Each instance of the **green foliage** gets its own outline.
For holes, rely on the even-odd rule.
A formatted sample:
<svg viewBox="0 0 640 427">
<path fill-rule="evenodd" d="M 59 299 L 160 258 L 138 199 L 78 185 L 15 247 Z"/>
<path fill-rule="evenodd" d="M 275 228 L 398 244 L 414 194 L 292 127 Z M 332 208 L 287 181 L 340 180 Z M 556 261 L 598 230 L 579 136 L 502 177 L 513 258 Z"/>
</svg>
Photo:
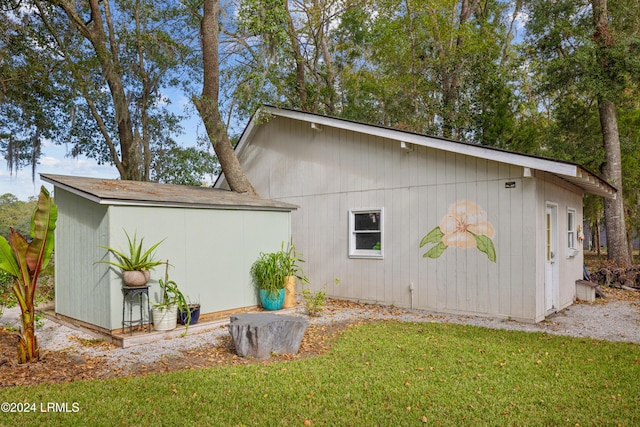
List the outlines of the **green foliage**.
<svg viewBox="0 0 640 427">
<path fill-rule="evenodd" d="M 326 304 L 326 283 L 322 290 L 314 292 L 307 288 L 303 289 L 302 294 L 305 308 L 309 316 L 315 317 L 320 316 Z M 334 284 L 338 285 L 340 281 L 337 277 L 334 280 Z"/>
<path fill-rule="evenodd" d="M 176 145 L 172 145 L 167 149 L 163 147 L 157 149 L 152 163 L 151 174 L 151 180 L 155 182 L 182 185 L 200 186 L 209 181 L 212 181 L 214 177 L 220 174 L 221 170 L 216 156 L 211 154 L 207 151 L 192 147 L 183 148 Z"/>
<path fill-rule="evenodd" d="M 326 289 L 321 290 L 314 293 L 310 290 L 305 288 L 302 292 L 303 299 L 305 308 L 309 316 L 316 317 L 320 315 L 325 306 L 326 302 Z"/>
<path fill-rule="evenodd" d="M 285 282 L 287 276 L 293 276 L 299 279 L 304 283 L 308 283 L 308 279 L 304 275 L 302 268 L 298 265 L 304 261 L 296 251 L 293 243 L 290 243 L 287 249 L 285 250 L 283 241 L 280 251 L 269 253 L 261 253 L 259 257 L 252 266 L 250 272 L 254 282 L 257 288 L 268 291 L 270 295 L 276 294 L 279 290 L 284 288 Z"/>
<path fill-rule="evenodd" d="M 44 314 L 41 312 L 36 312 L 34 316 L 35 328 L 38 329 L 42 329 L 44 326 Z"/>
<path fill-rule="evenodd" d="M 637 397 L 637 379 L 640 375 L 637 344 L 601 341 L 587 338 L 573 338 L 537 333 L 488 329 L 454 324 L 379 322 L 358 325 L 344 331 L 330 351 L 318 357 L 289 361 L 215 367 L 141 376 L 25 387 L 0 388 L 0 402 L 36 402 L 36 412 L 8 414 L 15 425 L 67 426 L 71 423 L 86 425 L 131 425 L 131 414 L 136 414 L 135 425 L 177 424 L 234 426 L 289 426 L 302 425 L 325 426 L 405 426 L 416 425 L 461 426 L 515 426 L 640 425 Z M 79 413 L 39 411 L 41 402 L 78 402 Z"/>
<path fill-rule="evenodd" d="M 162 299 L 158 302 L 153 302 L 152 305 L 165 310 L 170 306 L 177 306 L 178 311 L 185 311 L 187 314 L 185 325 L 185 335 L 188 329 L 191 319 L 191 313 L 187 299 L 181 291 L 175 281 L 169 279 L 168 270 L 170 265 L 167 259 L 166 264 L 164 280 L 160 278 L 159 283 L 162 293 Z"/>
<path fill-rule="evenodd" d="M 169 109 L 170 100 L 164 93 L 180 84 L 181 73 L 194 50 L 190 42 L 189 11 L 172 0 L 160 0 L 152 2 L 133 2 L 126 0 L 109 1 L 109 7 L 85 2 L 77 5 L 67 2 L 27 2 L 31 5 L 0 14 L 7 32 L 0 39 L 0 51 L 7 60 L 0 64 L 3 86 L 10 89 L 0 107 L 0 123 L 17 124 L 6 131 L 0 125 L 0 134 L 5 133 L 13 137 L 14 147 L 20 145 L 20 166 L 27 162 L 35 164 L 40 154 L 40 141 L 46 137 L 54 142 L 68 144 L 71 156 L 82 154 L 101 163 L 115 164 L 124 178 L 148 180 L 152 149 L 180 132 L 177 115 Z M 8 138 L 0 138 L 0 146 L 7 145 Z M 105 23 L 89 30 L 92 22 Z"/>
<path fill-rule="evenodd" d="M 286 275 L 287 254 L 282 251 L 268 253 L 261 253 L 259 257 L 252 266 L 250 271 L 255 285 L 260 289 L 268 291 L 271 295 L 276 294 L 279 290 L 284 288 Z"/>
<path fill-rule="evenodd" d="M 125 229 L 124 231 L 128 241 L 129 251 L 128 255 L 116 249 L 106 246 L 99 246 L 110 252 L 117 258 L 117 262 L 105 260 L 98 261 L 98 263 L 105 263 L 116 267 L 124 271 L 136 271 L 149 270 L 166 262 L 154 259 L 155 254 L 154 251 L 165 239 L 153 244 L 149 249 L 143 250 L 143 238 L 141 238 L 139 244 L 137 240 L 137 233 L 134 232 L 133 241 Z"/>
<path fill-rule="evenodd" d="M 281 247 L 281 253 L 285 255 L 281 257 L 282 267 L 285 273 L 285 277 L 288 276 L 293 276 L 300 280 L 303 283 L 308 283 L 308 278 L 305 276 L 302 267 L 298 264 L 306 262 L 301 258 L 302 254 L 299 254 L 296 250 L 292 240 L 288 243 L 288 247 L 285 251 L 284 242 L 282 242 Z"/>
<path fill-rule="evenodd" d="M 0 293 L 2 293 L 6 290 L 10 289 L 10 285 L 12 284 L 15 279 L 13 275 L 6 271 L 2 270 L 0 270 Z"/>
<path fill-rule="evenodd" d="M 545 103 L 550 121 L 543 148 L 555 158 L 577 162 L 605 175 L 605 179 L 617 186 L 622 186 L 622 194 L 618 193 L 618 200 L 624 200 L 627 221 L 609 229 L 610 234 L 614 228 L 620 231 L 615 235 L 609 234 L 612 251 L 609 255 L 622 263 L 625 251 L 621 251 L 625 237 L 633 235 L 639 224 L 637 218 L 637 203 L 639 191 L 637 176 L 638 122 L 634 118 L 638 113 L 638 86 L 640 79 L 640 22 L 628 18 L 638 10 L 638 1 L 609 0 L 604 2 L 607 15 L 600 20 L 607 25 L 595 25 L 596 13 L 591 0 L 569 1 L 536 0 L 525 2 L 529 19 L 527 23 L 527 54 L 530 58 L 530 67 L 536 78 L 535 85 L 541 101 Z M 601 201 L 591 198 L 586 200 L 585 217 L 593 224 L 601 220 Z M 621 212 L 612 209 L 606 221 L 611 226 L 622 218 Z M 604 103 L 612 103 L 616 112 L 603 112 L 598 107 Z M 602 120 L 617 128 L 615 132 L 603 132 L 601 125 Z M 622 158 L 618 158 L 618 148 Z"/>
<path fill-rule="evenodd" d="M 346 11 L 334 33 L 336 38 L 335 59 L 340 81 L 343 85 L 338 90 L 342 97 L 343 117 L 391 126 L 412 131 L 495 145 L 503 142 L 514 134 L 515 87 L 512 83 L 518 71 L 510 42 L 512 35 L 507 24 L 508 14 L 506 2 L 489 1 L 480 6 L 467 2 L 470 12 L 469 16 L 462 16 L 462 2 L 455 0 L 433 2 L 420 0 L 416 2 L 384 1 L 358 2 Z"/>
<path fill-rule="evenodd" d="M 0 55 L 3 59 L 0 63 L 0 80 L 2 89 L 0 99 L 0 152 L 7 161 L 7 165 L 10 171 L 18 170 L 24 167 L 31 166 L 32 177 L 35 177 L 35 169 L 42 154 L 43 140 L 56 138 L 60 130 L 60 125 L 69 105 L 66 101 L 69 90 L 66 82 L 56 79 L 59 77 L 58 68 L 61 58 L 53 56 L 49 50 L 41 48 L 49 41 L 42 37 L 42 27 L 31 25 L 29 16 L 34 15 L 33 8 L 23 3 L 22 7 L 11 9 L 0 8 L 0 25 L 3 29 L 0 39 Z M 2 235 L 7 236 L 3 229 Z"/>
<path fill-rule="evenodd" d="M 32 214 L 36 206 L 36 199 L 31 199 L 27 202 L 18 200 L 16 196 L 10 193 L 0 196 L 0 236 L 8 237 L 11 226 L 18 232 L 23 235 L 28 235 L 30 228 L 30 222 Z"/>
<path fill-rule="evenodd" d="M 12 288 L 21 309 L 22 332 L 18 346 L 18 363 L 34 362 L 39 360 L 39 349 L 34 332 L 34 324 L 35 308 L 34 299 L 36 287 L 41 270 L 46 267 L 51 259 L 54 247 L 54 231 L 58 214 L 57 207 L 53 202 L 46 188 L 42 186 L 35 210 L 31 222 L 31 241 L 29 242 L 19 233 L 13 230 L 10 232 L 8 240 L 0 235 L 0 269 L 6 271 L 16 278 Z"/>
</svg>

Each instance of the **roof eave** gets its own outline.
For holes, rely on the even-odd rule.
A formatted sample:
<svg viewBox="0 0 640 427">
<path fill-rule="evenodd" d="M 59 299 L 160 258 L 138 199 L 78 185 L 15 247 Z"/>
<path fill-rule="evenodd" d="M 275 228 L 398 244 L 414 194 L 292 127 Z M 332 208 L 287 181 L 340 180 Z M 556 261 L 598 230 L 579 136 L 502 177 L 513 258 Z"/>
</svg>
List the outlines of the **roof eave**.
<svg viewBox="0 0 640 427">
<path fill-rule="evenodd" d="M 59 188 L 100 205 L 135 206 L 158 207 L 182 208 L 205 209 L 230 210 L 283 211 L 288 212 L 293 210 L 297 210 L 298 206 L 288 203 L 263 199 L 256 203 L 249 201 L 238 203 L 219 202 L 215 203 L 179 202 L 167 200 L 146 200 L 142 198 L 128 199 L 109 197 L 82 190 L 78 188 L 63 182 L 54 175 L 49 175 L 41 174 L 41 179 L 45 182 L 49 183 Z"/>
</svg>

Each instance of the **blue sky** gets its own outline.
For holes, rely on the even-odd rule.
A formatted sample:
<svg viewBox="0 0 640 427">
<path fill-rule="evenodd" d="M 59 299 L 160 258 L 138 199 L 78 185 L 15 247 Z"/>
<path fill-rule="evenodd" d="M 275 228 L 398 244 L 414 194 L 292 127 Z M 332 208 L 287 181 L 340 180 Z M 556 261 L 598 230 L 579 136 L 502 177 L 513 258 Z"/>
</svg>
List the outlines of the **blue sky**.
<svg viewBox="0 0 640 427">
<path fill-rule="evenodd" d="M 81 157 L 76 159 L 66 156 L 66 148 L 63 146 L 57 146 L 50 144 L 46 144 L 43 148 L 43 155 L 36 170 L 36 181 L 32 182 L 31 168 L 21 169 L 10 174 L 6 161 L 2 158 L 0 173 L 0 194 L 11 193 L 15 195 L 21 200 L 25 201 L 31 196 L 37 196 L 39 192 L 40 186 L 44 184 L 39 178 L 39 174 L 43 173 L 106 178 L 116 178 L 119 176 L 115 166 L 105 165 L 98 165 L 94 160 Z M 52 191 L 52 186 L 45 184 L 48 189 Z"/>
<path fill-rule="evenodd" d="M 69 157 L 67 148 L 63 145 L 56 145 L 44 140 L 42 150 L 43 154 L 36 169 L 35 182 L 32 182 L 31 167 L 10 173 L 5 159 L 0 157 L 0 194 L 11 193 L 15 195 L 21 200 L 25 201 L 31 196 L 37 196 L 42 184 L 52 191 L 52 186 L 41 181 L 39 174 L 54 174 L 113 179 L 120 178 L 114 165 L 98 165 L 95 160 L 82 156 L 75 158 Z M 183 121 L 184 133 L 174 138 L 182 146 L 195 146 L 197 134 L 204 132 L 199 116 L 192 113 L 191 117 Z M 173 98 L 169 108 L 180 114 L 184 114 L 183 110 L 190 101 L 182 94 L 176 91 L 168 91 L 168 95 Z"/>
</svg>

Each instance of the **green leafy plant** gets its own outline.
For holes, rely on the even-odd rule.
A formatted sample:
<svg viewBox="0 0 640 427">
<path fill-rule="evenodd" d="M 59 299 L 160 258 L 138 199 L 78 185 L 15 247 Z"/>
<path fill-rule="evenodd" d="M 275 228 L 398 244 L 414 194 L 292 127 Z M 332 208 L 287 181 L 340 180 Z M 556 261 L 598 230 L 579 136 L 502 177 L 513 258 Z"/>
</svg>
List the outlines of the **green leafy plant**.
<svg viewBox="0 0 640 427">
<path fill-rule="evenodd" d="M 269 253 L 261 253 L 258 259 L 254 263 L 251 268 L 251 275 L 255 284 L 258 288 L 269 292 L 270 297 L 273 297 L 279 290 L 284 288 L 286 277 L 293 276 L 305 283 L 309 283 L 300 265 L 304 261 L 297 252 L 293 243 L 289 244 L 288 249 L 285 250 L 283 241 L 280 251 Z"/>
<path fill-rule="evenodd" d="M 6 271 L 15 278 L 12 288 L 21 309 L 22 332 L 18 344 L 18 363 L 35 362 L 39 360 L 39 348 L 35 334 L 35 308 L 34 299 L 37 283 L 41 270 L 47 266 L 51 259 L 54 247 L 54 231 L 58 214 L 57 206 L 53 202 L 47 189 L 42 185 L 31 221 L 30 242 L 12 228 L 7 240 L 0 235 L 0 269 Z"/>
<path fill-rule="evenodd" d="M 285 284 L 285 279 L 288 272 L 286 266 L 288 262 L 288 256 L 286 252 L 280 251 L 269 253 L 261 253 L 258 259 L 254 263 L 251 268 L 251 275 L 255 284 L 259 289 L 267 291 L 272 298 L 279 290 L 284 288 Z"/>
<path fill-rule="evenodd" d="M 285 276 L 293 276 L 305 283 L 309 282 L 308 278 L 304 274 L 302 268 L 298 263 L 305 263 L 304 259 L 302 259 L 300 254 L 296 251 L 295 246 L 291 240 L 286 251 L 284 248 L 284 241 L 281 246 L 282 258 L 282 266 L 285 271 Z"/>
<path fill-rule="evenodd" d="M 40 312 L 36 312 L 34 316 L 35 326 L 36 329 L 42 329 L 44 326 L 44 314 Z"/>
<path fill-rule="evenodd" d="M 323 310 L 326 303 L 326 289 L 321 290 L 314 293 L 310 290 L 305 288 L 302 292 L 304 303 L 305 308 L 309 316 L 318 317 Z"/>
<path fill-rule="evenodd" d="M 168 274 L 169 263 L 168 260 L 163 264 L 166 264 L 164 280 L 160 279 L 158 282 L 162 292 L 162 296 L 160 302 L 152 303 L 153 306 L 165 310 L 174 305 L 177 306 L 178 311 L 186 311 L 187 313 L 185 334 L 188 328 L 191 318 L 191 313 L 189 309 L 189 304 L 186 298 L 179 288 L 176 282 L 169 279 Z"/>
<path fill-rule="evenodd" d="M 309 316 L 316 317 L 320 315 L 324 308 L 326 304 L 326 283 L 325 287 L 321 290 L 314 293 L 306 287 L 302 292 L 304 303 L 305 308 Z M 335 278 L 334 281 L 335 285 L 338 285 L 340 281 L 339 278 Z"/>
<path fill-rule="evenodd" d="M 116 267 L 124 271 L 140 271 L 149 270 L 159 265 L 164 264 L 164 261 L 159 261 L 154 258 L 154 251 L 165 239 L 152 245 L 149 249 L 143 251 L 143 237 L 137 242 L 137 234 L 135 232 L 132 240 L 126 230 L 124 230 L 128 241 L 129 251 L 128 255 L 114 248 L 106 246 L 100 246 L 115 256 L 118 260 L 117 262 L 105 260 L 97 261 L 100 263 L 108 264 Z"/>
</svg>

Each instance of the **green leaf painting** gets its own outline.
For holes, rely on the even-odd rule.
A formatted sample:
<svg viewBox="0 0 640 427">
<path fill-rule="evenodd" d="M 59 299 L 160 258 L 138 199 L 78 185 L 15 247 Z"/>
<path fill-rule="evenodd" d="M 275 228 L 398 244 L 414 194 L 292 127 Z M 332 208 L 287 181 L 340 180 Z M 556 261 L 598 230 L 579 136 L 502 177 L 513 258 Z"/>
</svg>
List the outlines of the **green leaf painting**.
<svg viewBox="0 0 640 427">
<path fill-rule="evenodd" d="M 477 235 L 469 231 L 468 232 L 472 234 L 476 241 L 476 246 L 478 250 L 486 254 L 490 261 L 496 262 L 496 254 L 494 246 L 492 240 L 488 237 L 484 235 Z"/>
<path fill-rule="evenodd" d="M 436 243 L 441 242 L 444 235 L 438 226 L 432 230 L 425 236 L 422 239 L 420 243 L 420 247 L 422 247 L 426 244 L 429 243 Z"/>
<path fill-rule="evenodd" d="M 459 247 L 464 249 L 475 248 L 486 255 L 491 262 L 496 262 L 496 251 L 492 239 L 495 233 L 493 225 L 488 221 L 486 212 L 474 202 L 466 200 L 459 200 L 451 205 L 448 212 L 442 219 L 439 226 L 433 229 L 421 239 L 420 244 L 421 248 L 430 243 L 435 243 L 422 257 L 434 259 L 440 257 L 448 247 Z"/>
<path fill-rule="evenodd" d="M 423 255 L 423 257 L 434 258 L 438 258 L 447 248 L 447 247 L 444 243 L 440 242 L 435 246 L 434 246 L 427 252 Z"/>
</svg>

